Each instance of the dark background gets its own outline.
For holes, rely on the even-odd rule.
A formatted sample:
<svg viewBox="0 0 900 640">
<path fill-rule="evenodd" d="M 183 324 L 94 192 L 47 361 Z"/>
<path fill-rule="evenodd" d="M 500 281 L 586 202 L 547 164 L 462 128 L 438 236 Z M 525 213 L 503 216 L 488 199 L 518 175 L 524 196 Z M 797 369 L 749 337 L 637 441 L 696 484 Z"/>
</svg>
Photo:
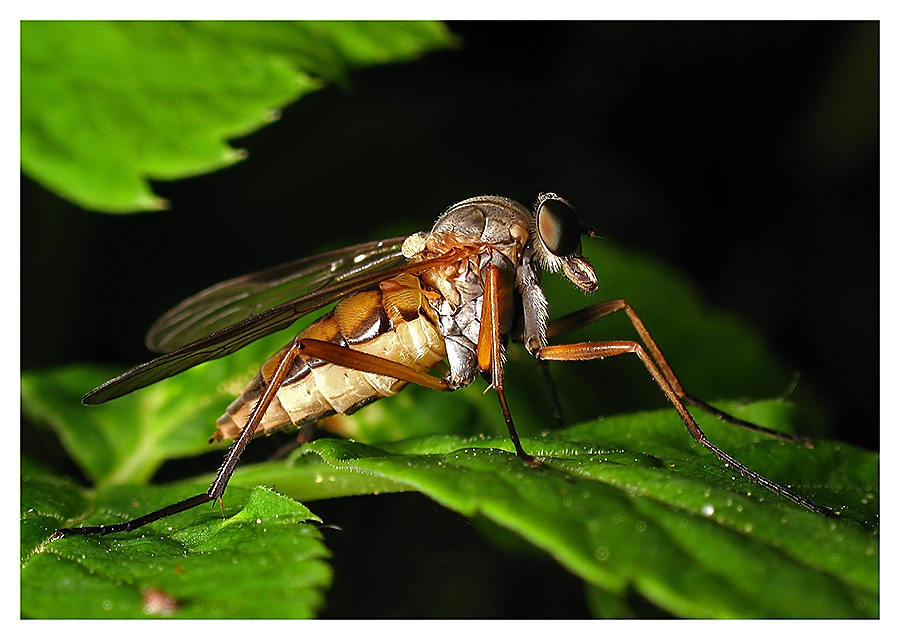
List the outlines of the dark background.
<svg viewBox="0 0 900 640">
<path fill-rule="evenodd" d="M 29 369 L 85 361 L 130 365 L 146 359 L 141 338 L 152 320 L 181 298 L 217 281 L 338 245 L 427 228 L 445 206 L 472 195 L 495 192 L 530 204 L 540 190 L 554 190 L 574 202 L 588 223 L 615 245 L 647 252 L 691 277 L 707 301 L 747 320 L 820 397 L 832 436 L 873 449 L 878 449 L 878 151 L 878 26 L 874 23 L 594 23 L 484 22 L 450 24 L 463 46 L 411 62 L 355 72 L 349 90 L 331 86 L 285 109 L 280 121 L 233 144 L 250 152 L 247 161 L 215 174 L 154 186 L 173 205 L 169 212 L 115 217 L 80 210 L 22 178 L 22 366 Z M 583 598 L 576 581 L 557 593 L 575 602 L 571 611 L 551 599 L 505 615 L 578 614 Z M 437 518 L 448 544 L 471 529 L 444 513 Z M 390 606 L 371 603 L 373 615 L 392 615 Z M 407 556 L 416 545 L 413 532 L 409 541 L 396 540 Z M 358 602 L 351 611 L 331 610 L 330 615 L 366 614 Z M 342 578 L 334 590 L 353 591 Z M 398 607 L 393 615 L 417 615 Z"/>
</svg>

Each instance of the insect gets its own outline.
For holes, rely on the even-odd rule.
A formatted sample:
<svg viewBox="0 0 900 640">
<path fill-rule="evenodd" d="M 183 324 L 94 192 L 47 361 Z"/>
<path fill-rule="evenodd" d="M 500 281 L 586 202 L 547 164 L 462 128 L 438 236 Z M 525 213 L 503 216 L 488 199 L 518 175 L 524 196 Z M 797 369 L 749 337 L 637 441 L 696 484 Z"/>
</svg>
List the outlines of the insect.
<svg viewBox="0 0 900 640">
<path fill-rule="evenodd" d="M 375 400 L 398 393 L 408 382 L 443 392 L 463 388 L 481 374 L 495 391 L 516 453 L 529 466 L 541 464 L 521 447 L 504 390 L 504 355 L 508 340 L 519 343 L 540 362 L 589 360 L 629 353 L 638 356 L 683 421 L 692 437 L 726 464 L 754 482 L 819 514 L 835 515 L 740 463 L 707 439 L 688 410 L 688 403 L 738 425 L 790 440 L 806 441 L 735 418 L 686 393 L 638 315 L 624 299 L 602 302 L 550 322 L 541 282 L 541 268 L 558 273 L 587 293 L 599 287 L 593 267 L 582 254 L 581 235 L 593 235 L 567 200 L 553 193 L 541 193 L 532 211 L 512 199 L 496 196 L 473 197 L 452 205 L 438 218 L 431 231 L 341 249 L 227 281 L 207 289 L 177 305 L 152 326 L 147 337 L 148 347 L 164 354 L 109 381 L 84 396 L 84 404 L 101 404 L 179 373 L 205 361 L 225 356 L 268 334 L 287 327 L 305 315 L 338 300 L 336 307 L 305 329 L 263 365 L 258 373 L 218 421 L 214 439 L 235 439 L 208 491 L 125 523 L 60 529 L 53 536 L 124 532 L 220 498 L 246 446 L 255 434 L 312 423 L 334 413 L 350 413 Z M 550 345 L 547 340 L 616 312 L 625 312 L 640 339 Z M 444 360 L 450 370 L 441 378 L 429 370 Z"/>
</svg>

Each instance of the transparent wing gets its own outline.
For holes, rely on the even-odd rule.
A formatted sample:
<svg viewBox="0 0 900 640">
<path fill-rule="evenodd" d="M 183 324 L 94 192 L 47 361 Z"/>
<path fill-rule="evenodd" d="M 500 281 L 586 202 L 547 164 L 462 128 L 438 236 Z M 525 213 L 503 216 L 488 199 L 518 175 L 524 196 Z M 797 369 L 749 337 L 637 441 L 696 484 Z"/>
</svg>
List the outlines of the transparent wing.
<svg viewBox="0 0 900 640">
<path fill-rule="evenodd" d="M 169 353 L 269 309 L 328 286 L 401 264 L 405 261 L 399 249 L 404 238 L 393 238 L 386 240 L 357 245 L 305 258 L 216 284 L 185 300 L 159 318 L 148 331 L 145 342 L 149 349 L 162 353 Z M 321 307 L 334 299 L 321 302 Z"/>
<path fill-rule="evenodd" d="M 159 348 L 173 349 L 168 353 L 136 367 L 105 383 L 82 398 L 84 404 L 100 404 L 180 373 L 203 362 L 226 356 L 267 335 L 288 327 L 303 316 L 333 302 L 410 270 L 399 250 L 402 237 L 364 244 L 330 252 L 238 278 L 214 286 L 184 301 L 162 317 L 151 330 L 147 340 Z M 435 260 L 418 263 L 416 269 L 447 259 L 442 257 Z M 271 304 L 276 304 L 260 312 L 254 312 Z"/>
</svg>

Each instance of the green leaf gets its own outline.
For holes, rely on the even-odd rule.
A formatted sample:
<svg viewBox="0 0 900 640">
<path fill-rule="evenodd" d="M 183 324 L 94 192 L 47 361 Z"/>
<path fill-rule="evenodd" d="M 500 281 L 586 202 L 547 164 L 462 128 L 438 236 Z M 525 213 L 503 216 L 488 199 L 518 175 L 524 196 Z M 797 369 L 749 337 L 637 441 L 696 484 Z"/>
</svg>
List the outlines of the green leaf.
<svg viewBox="0 0 900 640">
<path fill-rule="evenodd" d="M 301 504 L 265 489 L 229 489 L 224 519 L 216 503 L 146 526 L 136 533 L 48 540 L 54 529 L 77 521 L 81 525 L 85 511 L 92 515 L 85 521 L 93 524 L 139 516 L 151 505 L 167 504 L 206 489 L 195 486 L 164 488 L 128 485 L 115 487 L 92 495 L 79 491 L 67 482 L 25 461 L 23 465 L 23 484 L 21 598 L 23 617 L 50 618 L 128 618 L 151 617 L 197 618 L 311 618 L 324 603 L 324 590 L 330 585 L 331 571 L 325 560 L 329 555 L 315 526 L 303 522 L 318 519 Z"/>
<path fill-rule="evenodd" d="M 262 482 L 299 500 L 414 489 L 467 516 L 484 516 L 543 550 L 592 586 L 621 598 L 634 591 L 670 613 L 687 617 L 874 617 L 878 615 L 877 456 L 843 445 L 824 442 L 814 449 L 759 436 L 727 424 L 707 420 L 707 435 L 747 464 L 819 502 L 843 511 L 838 521 L 813 514 L 737 476 L 692 441 L 672 411 L 660 411 L 596 421 L 522 442 L 527 450 L 542 457 L 540 469 L 528 469 L 511 453 L 508 439 L 437 436 L 413 439 L 376 448 L 347 440 L 318 440 L 286 462 L 251 465 L 238 470 L 226 495 L 228 505 L 242 498 L 237 488 Z M 184 497 L 205 486 L 202 482 L 190 490 L 141 498 L 140 488 L 124 486 L 103 493 L 87 523 L 117 522 Z M 791 414 L 780 401 L 726 408 L 746 417 L 769 416 L 769 425 L 789 431 Z M 154 525 L 154 530 L 183 530 L 185 514 Z M 83 518 L 69 513 L 43 525 L 45 536 L 52 527 Z M 136 494 L 142 507 L 128 506 Z"/>
<path fill-rule="evenodd" d="M 605 615 L 623 615 L 625 598 L 633 591 L 674 615 L 689 617 L 874 617 L 878 615 L 878 455 L 826 440 L 812 450 L 699 416 L 709 437 L 746 464 L 809 498 L 842 512 L 837 521 L 807 511 L 734 474 L 690 438 L 674 411 L 661 411 L 604 418 L 523 442 L 527 450 L 542 457 L 543 467 L 533 471 L 516 459 L 507 438 L 463 438 L 447 435 L 417 438 L 376 447 L 332 439 L 313 442 L 286 463 L 250 465 L 238 470 L 233 481 L 240 485 L 266 483 L 299 500 L 415 489 L 468 517 L 484 516 L 542 549 L 595 588 Z M 724 410 L 790 432 L 797 411 L 782 400 L 747 405 L 726 404 Z"/>
<path fill-rule="evenodd" d="M 150 22 L 23 22 L 21 26 L 21 159 L 24 172 L 49 189 L 86 208 L 114 213 L 164 208 L 167 204 L 153 193 L 147 179 L 171 180 L 219 169 L 245 157 L 226 141 L 249 133 L 274 120 L 277 110 L 322 86 L 322 80 L 343 80 L 351 68 L 412 59 L 431 49 L 450 47 L 454 41 L 444 25 L 434 23 Z"/>
<path fill-rule="evenodd" d="M 814 449 L 769 438 L 714 420 L 700 418 L 709 437 L 748 465 L 816 501 L 842 512 L 838 521 L 818 516 L 734 474 L 704 449 L 692 441 L 674 411 L 665 411 L 610 417 L 524 441 L 525 449 L 542 457 L 543 467 L 529 470 L 513 455 L 507 438 L 464 438 L 446 435 L 417 438 L 376 448 L 342 440 L 317 440 L 285 463 L 250 465 L 238 470 L 233 481 L 237 485 L 267 484 L 301 501 L 360 494 L 414 489 L 467 516 L 483 516 L 541 548 L 603 595 L 602 613 L 623 616 L 623 602 L 633 591 L 674 615 L 689 617 L 874 617 L 878 615 L 878 456 L 838 443 L 822 442 Z M 766 424 L 789 432 L 795 410 L 780 400 L 748 405 L 729 404 L 723 408 L 747 419 L 766 418 Z"/>
<path fill-rule="evenodd" d="M 542 549 L 588 583 L 620 597 L 633 590 L 672 614 L 688 617 L 874 617 L 878 615 L 878 543 L 873 531 L 877 526 L 877 457 L 841 444 L 823 443 L 814 450 L 774 440 L 740 443 L 749 437 L 731 425 L 717 425 L 715 440 L 751 466 L 846 514 L 839 521 L 813 514 L 738 477 L 690 439 L 671 411 L 605 419 L 538 439 L 526 439 L 522 445 L 545 462 L 540 469 L 525 468 L 505 439 L 464 439 L 448 436 L 414 439 L 377 448 L 345 441 L 321 440 L 306 446 L 339 470 L 354 471 L 402 483 L 469 517 L 484 516 Z M 843 480 L 839 487 L 828 486 L 833 477 Z M 673 433 L 658 443 L 656 436 L 664 432 Z M 273 472 L 274 485 L 284 489 Z"/>
</svg>

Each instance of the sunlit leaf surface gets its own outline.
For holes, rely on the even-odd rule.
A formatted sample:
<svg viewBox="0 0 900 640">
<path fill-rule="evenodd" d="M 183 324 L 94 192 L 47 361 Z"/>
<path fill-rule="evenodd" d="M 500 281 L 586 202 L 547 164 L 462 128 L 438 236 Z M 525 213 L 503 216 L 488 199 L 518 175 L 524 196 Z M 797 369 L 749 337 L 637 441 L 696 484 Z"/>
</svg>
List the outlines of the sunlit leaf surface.
<svg viewBox="0 0 900 640">
<path fill-rule="evenodd" d="M 325 602 L 324 593 L 331 580 L 328 553 L 314 524 L 315 516 L 301 504 L 266 490 L 229 490 L 224 517 L 215 503 L 146 527 L 137 532 L 99 537 L 74 537 L 48 541 L 55 529 L 82 515 L 78 510 L 88 508 L 93 522 L 139 516 L 151 506 L 173 502 L 205 488 L 192 486 L 169 489 L 133 485 L 116 487 L 87 498 L 66 481 L 26 463 L 23 480 L 21 599 L 23 616 L 45 618 L 111 618 L 166 617 L 182 618 L 313 617 Z"/>
<path fill-rule="evenodd" d="M 162 208 L 167 204 L 152 192 L 148 179 L 170 180 L 212 171 L 239 161 L 244 153 L 230 146 L 227 140 L 250 133 L 277 118 L 277 110 L 330 81 L 344 81 L 350 69 L 412 59 L 430 50 L 452 46 L 453 38 L 440 23 L 154 22 L 23 22 L 21 26 L 21 159 L 24 172 L 49 189 L 85 208 L 111 212 L 127 212 Z"/>
</svg>

